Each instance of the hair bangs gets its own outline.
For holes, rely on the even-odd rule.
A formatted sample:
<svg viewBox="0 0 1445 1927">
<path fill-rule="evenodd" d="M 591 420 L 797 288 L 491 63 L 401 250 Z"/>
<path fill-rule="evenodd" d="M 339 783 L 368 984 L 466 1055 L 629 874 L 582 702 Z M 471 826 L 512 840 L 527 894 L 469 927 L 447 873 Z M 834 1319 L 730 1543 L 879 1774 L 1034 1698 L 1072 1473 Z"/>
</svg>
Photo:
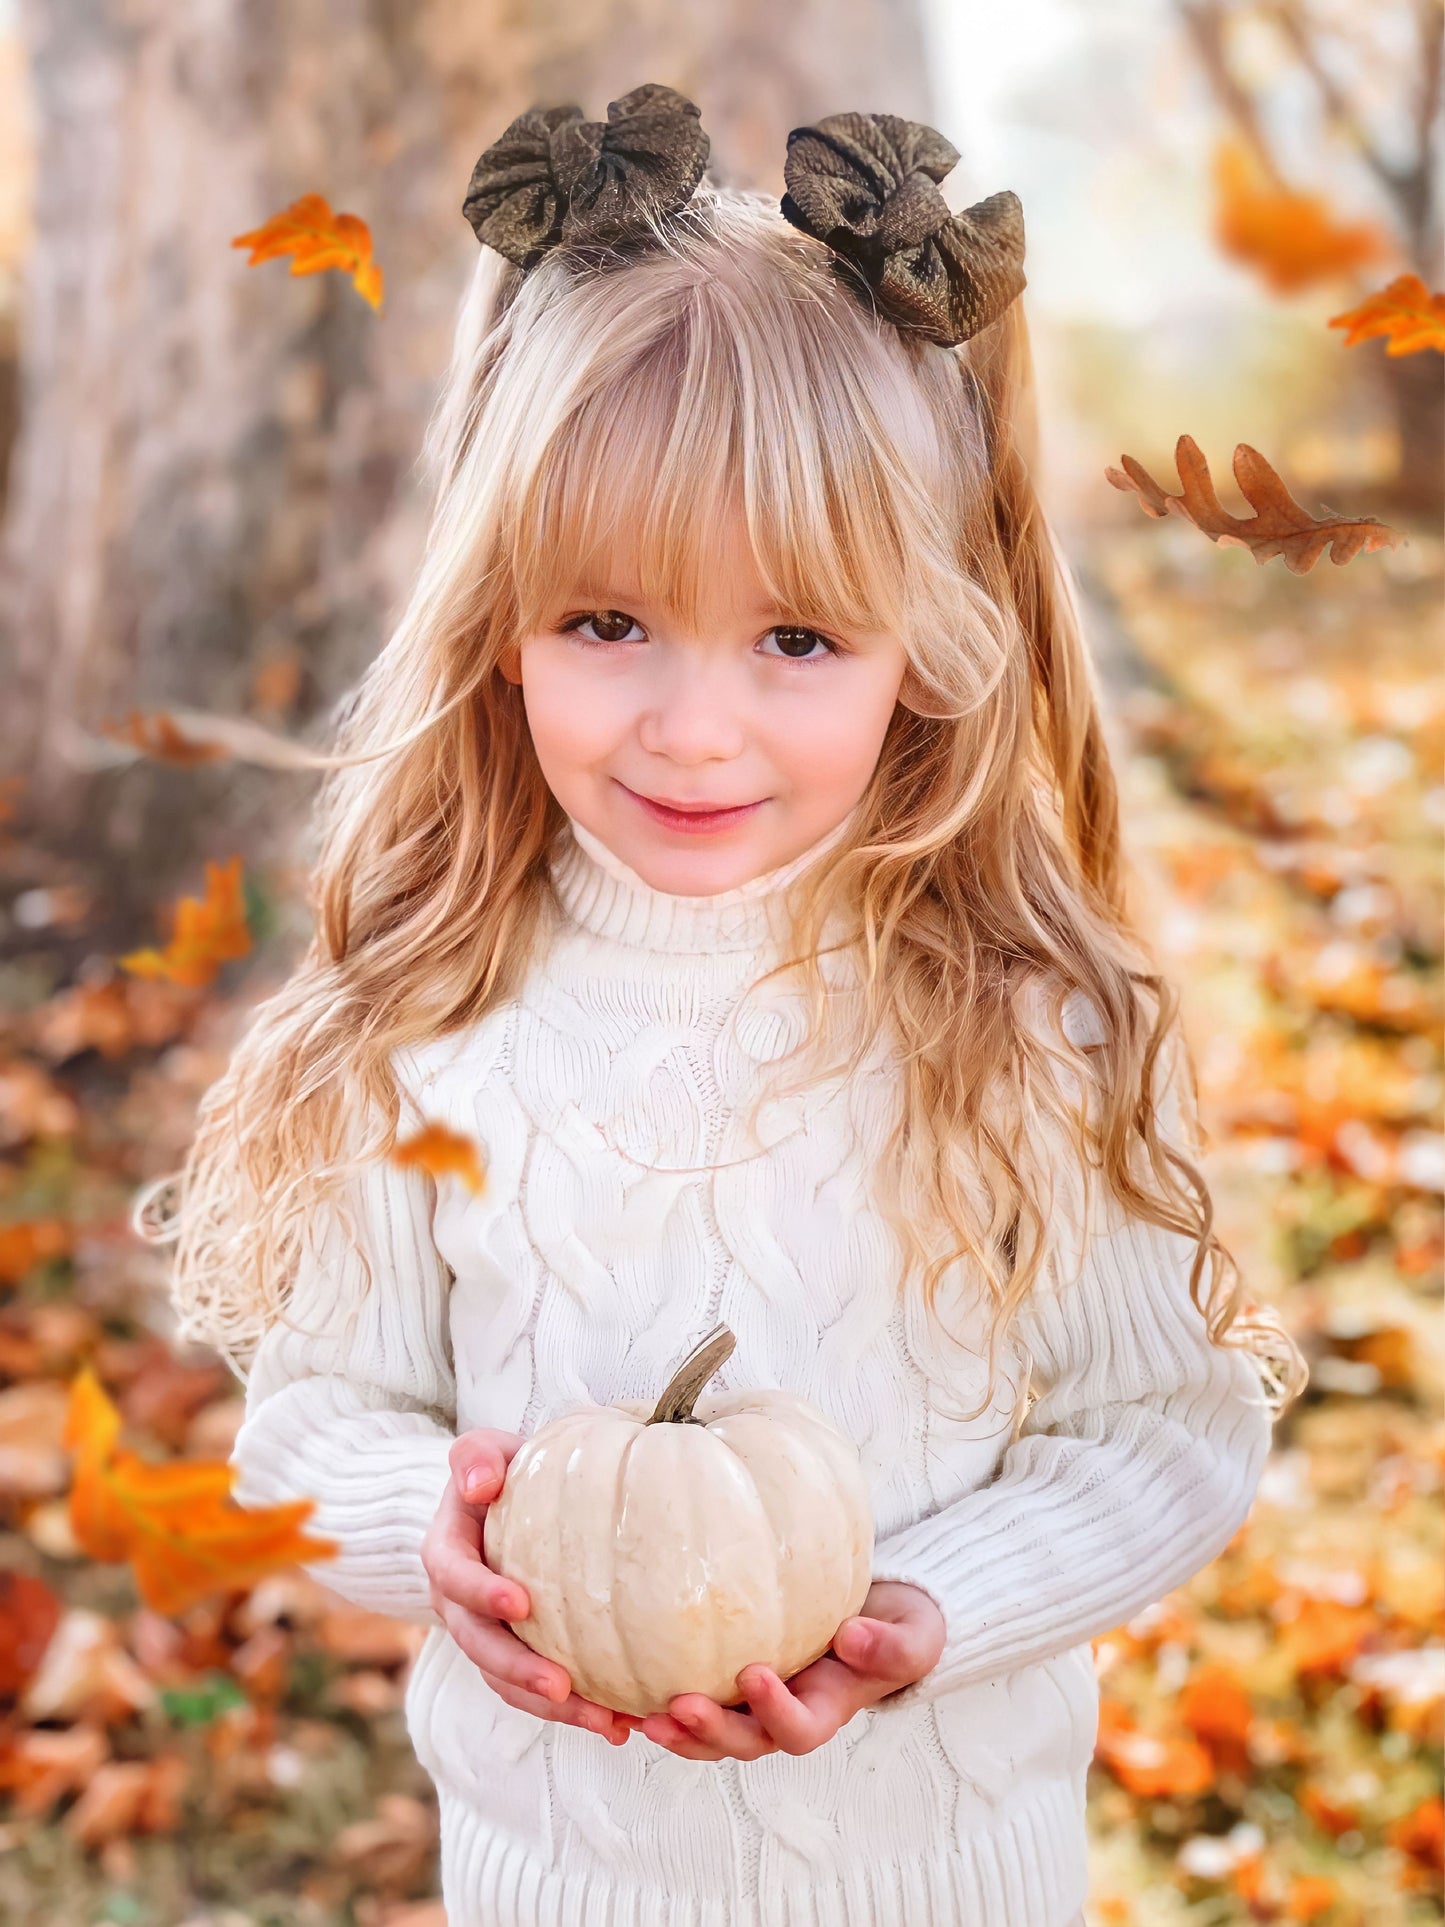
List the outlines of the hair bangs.
<svg viewBox="0 0 1445 1927">
<path fill-rule="evenodd" d="M 592 353 L 523 487 L 512 491 L 507 539 L 519 631 L 536 628 L 561 598 L 609 584 L 625 587 L 689 625 L 700 621 L 721 562 L 720 535 L 734 511 L 745 520 L 759 576 L 789 619 L 825 630 L 910 632 L 921 618 L 908 593 L 920 583 L 919 558 L 937 550 L 937 506 L 928 493 L 929 452 L 919 450 L 921 416 L 908 372 L 848 296 L 836 305 L 798 298 L 784 276 L 739 276 L 735 262 L 680 262 L 664 253 L 594 285 Z M 674 280 L 669 299 L 642 300 L 637 283 L 649 274 Z"/>
</svg>

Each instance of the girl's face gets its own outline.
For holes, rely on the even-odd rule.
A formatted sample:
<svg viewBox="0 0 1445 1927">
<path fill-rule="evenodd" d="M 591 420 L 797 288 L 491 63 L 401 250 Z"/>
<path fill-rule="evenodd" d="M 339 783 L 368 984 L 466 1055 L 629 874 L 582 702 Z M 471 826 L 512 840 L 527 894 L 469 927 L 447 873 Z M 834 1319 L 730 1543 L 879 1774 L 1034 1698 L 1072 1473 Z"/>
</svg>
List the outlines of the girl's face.
<svg viewBox="0 0 1445 1927">
<path fill-rule="evenodd" d="M 502 674 L 522 688 L 529 729 L 544 777 L 561 807 L 652 887 L 670 894 L 699 897 L 735 888 L 799 856 L 843 821 L 863 794 L 876 765 L 907 665 L 901 639 L 882 633 L 832 634 L 790 624 L 787 611 L 771 604 L 752 558 L 742 518 L 720 519 L 717 569 L 699 622 L 685 629 L 634 580 L 599 574 L 567 592 L 502 665 Z"/>
</svg>

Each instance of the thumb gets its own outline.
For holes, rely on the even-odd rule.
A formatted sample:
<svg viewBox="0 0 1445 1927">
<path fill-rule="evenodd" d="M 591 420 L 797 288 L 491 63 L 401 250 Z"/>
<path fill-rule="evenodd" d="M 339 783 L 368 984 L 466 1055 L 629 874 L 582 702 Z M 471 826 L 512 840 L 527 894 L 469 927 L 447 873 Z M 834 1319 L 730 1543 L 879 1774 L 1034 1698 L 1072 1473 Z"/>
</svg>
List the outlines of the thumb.
<svg viewBox="0 0 1445 1927">
<path fill-rule="evenodd" d="M 902 1629 L 891 1621 L 860 1615 L 844 1621 L 834 1638 L 833 1651 L 849 1668 L 873 1677 L 888 1679 L 905 1674 L 910 1663 L 908 1644 Z"/>
<path fill-rule="evenodd" d="M 505 1433 L 494 1428 L 475 1428 L 459 1436 L 450 1448 L 449 1465 L 458 1490 L 468 1503 L 484 1504 L 496 1498 L 502 1487 L 508 1465 L 521 1441 L 518 1435 Z"/>
</svg>

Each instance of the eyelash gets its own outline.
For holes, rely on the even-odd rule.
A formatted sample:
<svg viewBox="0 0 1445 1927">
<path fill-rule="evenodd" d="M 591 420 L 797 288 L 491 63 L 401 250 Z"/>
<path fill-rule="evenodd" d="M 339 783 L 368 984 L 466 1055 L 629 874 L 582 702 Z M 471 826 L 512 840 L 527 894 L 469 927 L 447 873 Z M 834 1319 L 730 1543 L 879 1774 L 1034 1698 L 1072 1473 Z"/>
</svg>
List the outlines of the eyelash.
<svg viewBox="0 0 1445 1927">
<path fill-rule="evenodd" d="M 772 635 L 779 629 L 798 629 L 816 638 L 822 645 L 828 656 L 837 657 L 844 653 L 843 648 L 821 632 L 800 624 L 779 624 L 765 633 Z M 569 618 L 561 625 L 562 633 L 577 633 L 598 615 L 604 613 L 621 615 L 622 611 L 593 610 Z M 599 646 L 634 646 L 631 638 L 605 638 L 594 636 L 581 639 Z M 793 657 L 780 653 L 770 659 L 792 662 L 799 666 L 808 666 L 825 658 L 819 656 Z M 640 627 L 635 618 L 630 618 L 634 625 Z"/>
</svg>

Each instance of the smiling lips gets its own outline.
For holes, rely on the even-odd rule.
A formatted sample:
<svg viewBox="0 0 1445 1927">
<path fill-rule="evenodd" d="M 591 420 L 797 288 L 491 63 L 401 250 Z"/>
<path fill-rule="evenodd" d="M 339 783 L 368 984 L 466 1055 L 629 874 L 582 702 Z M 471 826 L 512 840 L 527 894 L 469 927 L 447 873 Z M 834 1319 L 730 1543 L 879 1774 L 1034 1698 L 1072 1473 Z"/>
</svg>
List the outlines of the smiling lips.
<svg viewBox="0 0 1445 1927">
<path fill-rule="evenodd" d="M 739 825 L 760 808 L 764 799 L 742 805 L 718 805 L 669 803 L 643 795 L 620 783 L 619 787 L 630 797 L 656 822 L 669 829 L 692 835 L 716 834 Z"/>
</svg>

